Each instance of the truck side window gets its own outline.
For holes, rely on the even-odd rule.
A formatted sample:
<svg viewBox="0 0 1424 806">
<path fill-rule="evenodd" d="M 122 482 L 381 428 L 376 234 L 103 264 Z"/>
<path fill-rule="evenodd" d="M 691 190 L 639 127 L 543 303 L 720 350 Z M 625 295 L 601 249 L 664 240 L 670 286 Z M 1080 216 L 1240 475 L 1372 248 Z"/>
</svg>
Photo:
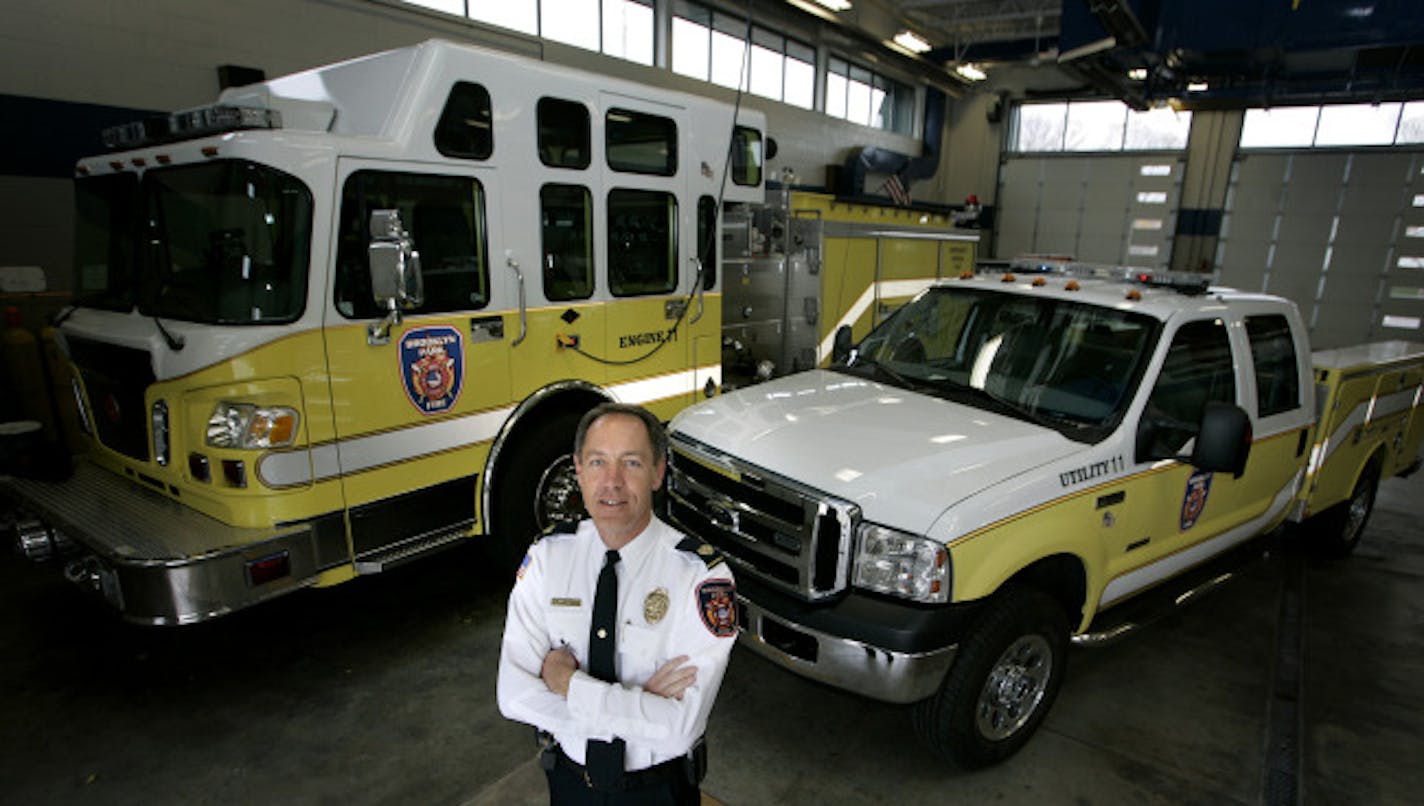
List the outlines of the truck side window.
<svg viewBox="0 0 1424 806">
<path fill-rule="evenodd" d="M 697 256 L 701 263 L 703 290 L 713 290 L 717 280 L 717 203 L 713 197 L 705 195 L 698 200 L 697 236 L 696 248 Z"/>
<path fill-rule="evenodd" d="M 1288 321 L 1282 315 L 1246 316 L 1245 324 L 1253 359 L 1257 391 L 1257 415 L 1263 417 L 1292 410 L 1300 407 L 1299 376 L 1296 351 Z"/>
<path fill-rule="evenodd" d="M 540 160 L 545 166 L 561 168 L 587 169 L 591 162 L 590 116 L 587 109 L 582 103 L 546 97 L 537 102 L 537 147 Z"/>
<path fill-rule="evenodd" d="M 1151 425 L 1150 455 L 1157 458 L 1178 455 L 1196 434 L 1207 402 L 1212 401 L 1235 403 L 1236 397 L 1231 350 L 1225 325 L 1219 320 L 1203 320 L 1185 324 L 1176 332 L 1143 416 Z"/>
<path fill-rule="evenodd" d="M 609 191 L 607 204 L 608 218 L 608 260 L 609 288 L 615 296 L 626 296 L 672 292 L 677 285 L 677 202 L 675 196 L 666 192 L 622 188 Z"/>
<path fill-rule="evenodd" d="M 606 113 L 605 130 L 607 166 L 616 171 L 663 176 L 676 175 L 678 162 L 676 122 L 670 118 L 625 109 L 613 108 Z"/>
<path fill-rule="evenodd" d="M 761 182 L 763 153 L 761 135 L 757 130 L 742 126 L 735 126 L 733 135 L 732 156 L 732 179 L 737 185 L 756 186 Z"/>
<path fill-rule="evenodd" d="M 480 85 L 469 82 L 457 82 L 452 88 L 435 130 L 434 140 L 438 151 L 446 157 L 484 160 L 492 155 L 493 139 L 491 102 L 488 91 Z"/>
<path fill-rule="evenodd" d="M 590 191 L 580 185 L 546 184 L 540 190 L 543 274 L 544 291 L 546 298 L 552 301 L 588 299 L 593 291 L 592 226 L 592 207 Z"/>
<path fill-rule="evenodd" d="M 478 309 L 487 305 L 489 284 L 485 226 L 484 195 L 481 183 L 469 177 L 366 171 L 356 171 L 346 181 L 342 193 L 334 300 L 339 313 L 349 318 L 366 319 L 385 315 L 371 298 L 367 248 L 370 240 L 369 223 L 372 210 L 397 209 L 405 227 L 412 233 L 415 249 L 420 255 L 425 294 L 424 304 L 409 313 L 426 313 Z"/>
</svg>

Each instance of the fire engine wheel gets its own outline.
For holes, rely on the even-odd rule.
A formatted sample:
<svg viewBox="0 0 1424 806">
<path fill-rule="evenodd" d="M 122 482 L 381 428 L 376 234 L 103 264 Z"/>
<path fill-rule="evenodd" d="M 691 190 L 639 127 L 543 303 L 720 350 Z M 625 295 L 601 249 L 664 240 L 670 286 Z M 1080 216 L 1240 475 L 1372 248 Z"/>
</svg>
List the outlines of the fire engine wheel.
<svg viewBox="0 0 1424 806">
<path fill-rule="evenodd" d="M 526 434 L 510 447 L 509 462 L 501 471 L 502 478 L 497 479 L 492 504 L 493 539 L 489 541 L 493 561 L 513 573 L 532 540 L 555 523 L 583 519 L 585 512 L 574 470 L 572 448 L 580 413 L 557 414 L 535 432 Z"/>
<path fill-rule="evenodd" d="M 1315 546 L 1324 554 L 1335 557 L 1344 557 L 1351 553 L 1358 545 L 1373 508 L 1379 483 L 1379 471 L 1372 465 L 1364 471 L 1356 484 L 1349 499 L 1329 509 L 1312 519 L 1308 524 Z"/>
<path fill-rule="evenodd" d="M 937 756 L 963 769 L 973 769 L 997 763 L 1017 752 L 1039 727 L 1057 695 L 1064 674 L 1068 644 L 1068 623 L 1061 605 L 1049 596 L 1034 589 L 1021 588 L 1004 591 L 989 602 L 961 645 L 955 661 L 936 695 L 916 704 L 912 713 L 915 731 Z"/>
</svg>

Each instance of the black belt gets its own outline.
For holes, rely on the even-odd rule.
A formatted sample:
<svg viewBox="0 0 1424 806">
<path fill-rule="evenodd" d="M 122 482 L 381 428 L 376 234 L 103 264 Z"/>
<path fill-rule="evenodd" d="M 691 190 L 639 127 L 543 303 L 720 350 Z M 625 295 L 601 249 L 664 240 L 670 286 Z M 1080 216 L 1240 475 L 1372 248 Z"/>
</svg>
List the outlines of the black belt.
<svg viewBox="0 0 1424 806">
<path fill-rule="evenodd" d="M 624 772 L 622 779 L 623 783 L 620 791 L 639 790 L 656 786 L 675 780 L 687 780 L 686 756 L 680 756 L 643 769 Z M 552 748 L 556 753 L 557 765 L 578 775 L 589 788 L 596 788 L 588 774 L 585 766 L 575 762 L 564 753 L 561 747 L 556 746 Z"/>
</svg>

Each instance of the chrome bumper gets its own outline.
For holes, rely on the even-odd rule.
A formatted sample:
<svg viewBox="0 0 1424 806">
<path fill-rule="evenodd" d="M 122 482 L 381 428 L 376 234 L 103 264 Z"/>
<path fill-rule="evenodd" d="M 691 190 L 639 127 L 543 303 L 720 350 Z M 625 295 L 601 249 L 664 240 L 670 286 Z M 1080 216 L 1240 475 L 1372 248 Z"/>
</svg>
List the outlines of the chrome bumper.
<svg viewBox="0 0 1424 806">
<path fill-rule="evenodd" d="M 743 645 L 780 666 L 808 678 L 880 701 L 903 705 L 927 698 L 935 693 L 953 661 L 957 650 L 957 644 L 924 653 L 896 652 L 807 628 L 774 615 L 739 594 L 738 601 L 745 618 L 740 638 Z"/>
<path fill-rule="evenodd" d="M 0 476 L 0 492 L 61 532 L 84 552 L 65 569 L 69 579 L 98 593 L 130 622 L 154 625 L 188 624 L 221 615 L 313 583 L 319 570 L 315 531 L 309 522 L 265 529 L 232 527 L 81 459 L 69 479 L 56 483 Z M 253 562 L 270 558 L 289 569 L 285 575 L 255 585 L 248 568 Z"/>
</svg>

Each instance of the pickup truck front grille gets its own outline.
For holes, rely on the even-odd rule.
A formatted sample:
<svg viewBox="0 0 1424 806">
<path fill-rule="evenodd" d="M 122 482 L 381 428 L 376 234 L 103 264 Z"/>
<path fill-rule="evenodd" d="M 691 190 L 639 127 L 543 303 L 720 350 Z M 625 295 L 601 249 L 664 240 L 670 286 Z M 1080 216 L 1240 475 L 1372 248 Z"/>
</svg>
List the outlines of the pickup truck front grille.
<svg viewBox="0 0 1424 806">
<path fill-rule="evenodd" d="M 720 454 L 686 437 L 674 436 L 670 472 L 670 505 L 672 518 L 686 530 L 710 542 L 728 556 L 738 570 L 806 600 L 819 600 L 842 592 L 848 583 L 851 543 L 860 512 L 856 506 Z"/>
</svg>

